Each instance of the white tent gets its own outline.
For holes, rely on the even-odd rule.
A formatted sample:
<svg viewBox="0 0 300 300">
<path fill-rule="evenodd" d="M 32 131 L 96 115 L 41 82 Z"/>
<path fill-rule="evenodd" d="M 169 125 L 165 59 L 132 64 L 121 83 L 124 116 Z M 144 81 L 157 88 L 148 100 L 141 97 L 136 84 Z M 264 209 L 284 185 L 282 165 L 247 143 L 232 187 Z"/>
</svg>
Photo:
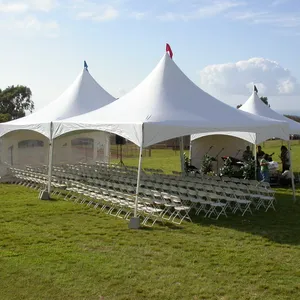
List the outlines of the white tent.
<svg viewBox="0 0 300 300">
<path fill-rule="evenodd" d="M 265 130 L 275 128 L 284 135 L 288 127 L 285 123 L 260 117 L 249 113 L 237 110 L 211 96 L 199 88 L 183 73 L 166 53 L 154 70 L 148 76 L 145 80 L 129 93 L 103 108 L 72 118 L 55 123 L 54 138 L 69 131 L 92 129 L 106 130 L 120 135 L 130 140 L 139 146 L 146 147 L 165 140 L 180 136 L 188 135 L 192 133 L 230 130 L 241 131 L 247 131 L 259 133 Z"/>
<path fill-rule="evenodd" d="M 76 79 L 60 97 L 43 108 L 25 117 L 5 123 L 0 124 L 0 136 L 3 140 L 2 149 L 5 148 L 7 153 L 2 152 L 2 156 L 6 155 L 12 161 L 11 149 L 15 149 L 14 161 L 25 162 L 27 165 L 34 161 L 40 163 L 44 163 L 48 164 L 49 157 L 53 158 L 53 125 L 53 121 L 59 120 L 86 113 L 104 106 L 114 101 L 116 99 L 103 89 L 94 79 L 85 67 Z M 61 161 L 65 158 L 67 162 L 74 161 L 79 161 L 83 157 L 91 160 L 96 159 L 99 152 L 105 158 L 109 157 L 109 133 L 96 131 L 95 133 L 90 132 L 68 135 L 55 140 L 55 152 L 54 157 Z M 44 150 L 50 153 L 44 154 L 41 147 L 45 146 Z M 50 148 L 46 145 L 50 144 Z"/>
<path fill-rule="evenodd" d="M 87 69 L 84 68 L 77 78 L 62 95 L 41 109 L 31 114 L 19 119 L 0 124 L 0 137 L 12 131 L 21 130 L 31 130 L 40 133 L 49 138 L 51 138 L 50 127 L 51 122 L 68 118 L 83 114 L 95 110 L 108 104 L 114 101 L 116 99 L 112 96 L 101 87 L 90 74 Z"/>
<path fill-rule="evenodd" d="M 239 109 L 239 110 L 253 114 L 253 115 L 265 117 L 275 120 L 284 121 L 288 124 L 288 130 L 286 131 L 279 130 L 276 128 L 267 128 L 269 129 L 258 133 L 250 132 L 240 132 L 230 131 L 202 133 L 195 134 L 191 136 L 191 142 L 192 148 L 197 139 L 208 136 L 213 135 L 225 135 L 235 137 L 239 139 L 242 139 L 256 145 L 262 142 L 274 137 L 289 141 L 290 144 L 290 134 L 300 134 L 300 123 L 294 121 L 278 113 L 273 110 L 262 101 L 255 90 L 249 98 Z M 295 198 L 295 192 L 294 194 L 294 200 Z M 292 165 L 291 170 L 292 172 Z M 256 152 L 256 146 L 255 149 Z"/>
<path fill-rule="evenodd" d="M 137 196 L 138 192 L 142 157 L 142 148 L 152 145 L 161 141 L 194 133 L 227 130 L 236 130 L 256 132 L 260 132 L 274 126 L 280 131 L 284 132 L 287 128 L 286 123 L 256 116 L 233 108 L 219 101 L 202 90 L 197 86 L 183 73 L 169 56 L 165 54 L 153 71 L 134 89 L 123 97 L 100 109 L 83 115 L 54 123 L 54 136 L 58 136 L 67 132 L 78 130 L 95 129 L 108 131 L 122 136 L 132 141 L 140 147 L 139 167 L 137 187 Z M 136 196 L 136 206 L 138 200 Z"/>
<path fill-rule="evenodd" d="M 274 137 L 279 138 L 284 140 L 288 140 L 290 134 L 300 134 L 300 123 L 294 121 L 276 112 L 262 102 L 256 92 L 253 92 L 249 98 L 239 109 L 239 110 L 247 112 L 257 116 L 261 116 L 269 118 L 275 120 L 284 121 L 288 123 L 289 130 L 287 131 L 278 130 L 277 128 L 267 128 L 269 129 L 259 133 L 243 132 L 234 132 L 232 131 L 215 133 L 217 132 L 201 133 L 192 135 L 191 139 L 192 141 L 204 136 L 211 135 L 220 134 L 234 136 L 245 140 L 249 142 L 254 144 L 258 144 L 266 140 Z"/>
</svg>

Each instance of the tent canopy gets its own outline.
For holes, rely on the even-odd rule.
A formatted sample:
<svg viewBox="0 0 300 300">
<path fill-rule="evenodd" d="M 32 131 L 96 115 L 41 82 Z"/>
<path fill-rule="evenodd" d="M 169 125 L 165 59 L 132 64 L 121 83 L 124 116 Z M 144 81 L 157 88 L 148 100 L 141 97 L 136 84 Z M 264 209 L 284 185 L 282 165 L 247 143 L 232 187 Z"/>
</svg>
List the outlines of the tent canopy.
<svg viewBox="0 0 300 300">
<path fill-rule="evenodd" d="M 0 137 L 7 133 L 17 130 L 32 130 L 40 133 L 49 138 L 50 136 L 50 123 L 54 121 L 63 119 L 86 113 L 99 108 L 112 102 L 116 99 L 103 89 L 95 80 L 85 68 L 84 68 L 77 78 L 61 96 L 41 109 L 31 114 L 19 119 L 0 124 Z"/>
<path fill-rule="evenodd" d="M 300 123 L 294 121 L 274 111 L 261 100 L 255 91 L 254 91 L 247 101 L 238 109 L 252 114 L 254 115 L 266 117 L 274 120 L 285 121 L 288 125 L 288 130 L 284 131 L 280 130 L 277 128 L 269 128 L 269 129 L 259 133 L 245 132 L 219 132 L 201 133 L 192 135 L 191 139 L 194 140 L 203 137 L 203 136 L 219 134 L 234 136 L 245 140 L 254 144 L 258 144 L 266 140 L 274 137 L 279 138 L 284 140 L 288 140 L 290 134 L 300 134 Z"/>
<path fill-rule="evenodd" d="M 287 122 L 289 126 L 289 133 L 292 134 L 300 134 L 300 123 L 299 123 L 284 116 L 278 113 L 273 110 L 262 101 L 259 97 L 256 92 L 253 92 L 252 94 L 246 102 L 240 108 L 240 110 L 253 114 L 266 117 L 273 119 Z"/>
<path fill-rule="evenodd" d="M 200 132 L 205 132 L 229 130 L 241 131 L 260 132 L 270 127 L 276 127 L 278 131 L 285 131 L 287 127 L 286 123 L 256 116 L 233 108 L 209 95 L 198 87 L 186 76 L 166 53 L 152 72 L 135 89 L 107 106 L 80 116 L 60 121 L 54 122 L 54 136 L 58 136 L 74 130 L 87 129 L 108 131 L 122 136 L 130 140 L 139 146 L 146 147 L 168 139 Z"/>
</svg>

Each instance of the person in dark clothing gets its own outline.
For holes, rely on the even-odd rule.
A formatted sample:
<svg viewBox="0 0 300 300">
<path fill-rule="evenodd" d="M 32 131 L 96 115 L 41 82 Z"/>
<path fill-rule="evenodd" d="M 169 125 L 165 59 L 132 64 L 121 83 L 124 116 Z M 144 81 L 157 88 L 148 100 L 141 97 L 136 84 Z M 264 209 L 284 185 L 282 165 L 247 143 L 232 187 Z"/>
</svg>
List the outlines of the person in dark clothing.
<svg viewBox="0 0 300 300">
<path fill-rule="evenodd" d="M 258 146 L 257 149 L 257 160 L 260 160 L 263 156 L 265 153 L 262 149 L 261 146 Z"/>
<path fill-rule="evenodd" d="M 282 164 L 282 173 L 283 173 L 288 170 L 290 169 L 290 155 L 288 150 L 286 146 L 281 146 L 281 152 L 280 157 Z"/>
<path fill-rule="evenodd" d="M 258 146 L 257 149 L 256 157 L 257 169 L 257 178 L 260 182 L 262 179 L 260 168 L 260 161 L 263 157 L 265 153 L 264 150 L 263 152 L 261 146 Z"/>
<path fill-rule="evenodd" d="M 245 151 L 243 153 L 243 159 L 244 161 L 248 161 L 253 158 L 253 154 L 251 150 L 250 151 L 250 146 L 247 146 Z"/>
</svg>

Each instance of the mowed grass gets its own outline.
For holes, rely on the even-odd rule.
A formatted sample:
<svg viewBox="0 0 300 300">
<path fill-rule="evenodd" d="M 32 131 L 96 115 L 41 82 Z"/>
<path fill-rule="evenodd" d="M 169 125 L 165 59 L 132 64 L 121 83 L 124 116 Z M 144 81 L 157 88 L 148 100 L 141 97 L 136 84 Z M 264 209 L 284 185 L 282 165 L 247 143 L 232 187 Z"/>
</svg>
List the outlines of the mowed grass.
<svg viewBox="0 0 300 300">
<path fill-rule="evenodd" d="M 0 185 L 1 204 L 0 231 L 0 281 L 1 299 L 201 299 L 300 299 L 300 235 L 299 206 L 292 203 L 285 190 L 279 190 L 277 208 L 276 212 L 256 212 L 254 216 L 231 216 L 214 221 L 200 217 L 192 223 L 183 223 L 180 227 L 156 225 L 153 229 L 129 230 L 124 220 L 108 216 L 98 210 L 58 199 L 53 201 L 41 201 L 37 199 L 37 192 L 26 188 L 12 185 Z"/>
<path fill-rule="evenodd" d="M 167 299 L 281 299 L 300 299 L 300 204 L 293 204 L 290 190 L 278 189 L 276 211 L 257 212 L 252 216 L 231 216 L 214 221 L 201 217 L 194 219 L 193 223 L 184 222 L 181 226 L 166 226 L 156 225 L 153 229 L 129 230 L 128 225 L 124 220 L 109 216 L 95 209 L 57 199 L 50 201 L 41 201 L 37 199 L 37 192 L 23 187 L 11 185 L 0 185 L 0 299 Z M 179 152 L 175 153 L 171 150 L 153 150 L 152 157 L 144 159 L 143 167 L 162 168 L 168 171 L 179 170 Z M 300 147 L 293 144 L 293 157 L 295 168 L 299 170 Z M 280 149 L 281 141 L 267 142 L 264 148 L 266 152 Z M 126 165 L 137 165 L 137 158 L 123 159 Z"/>
</svg>

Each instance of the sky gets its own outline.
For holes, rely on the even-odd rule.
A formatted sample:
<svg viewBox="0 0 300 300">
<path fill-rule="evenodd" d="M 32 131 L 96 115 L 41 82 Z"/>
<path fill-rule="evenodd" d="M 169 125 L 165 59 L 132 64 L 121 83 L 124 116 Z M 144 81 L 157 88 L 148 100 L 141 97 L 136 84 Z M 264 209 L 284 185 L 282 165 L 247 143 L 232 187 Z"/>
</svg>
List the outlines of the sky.
<svg viewBox="0 0 300 300">
<path fill-rule="evenodd" d="M 37 110 L 58 97 L 75 79 L 82 70 L 84 59 L 88 64 L 90 73 L 102 87 L 115 97 L 124 95 L 141 82 L 153 69 L 165 53 L 165 44 L 170 43 L 174 54 L 173 60 L 189 78 L 204 90 L 219 99 L 233 106 L 244 103 L 250 95 L 254 84 L 258 85 L 259 95 L 268 97 L 272 108 L 280 112 L 300 112 L 300 0 L 294 0 L 121 0 L 0 0 L 0 35 L 1 41 L 0 54 L 0 88 L 20 84 L 30 86 Z"/>
</svg>

